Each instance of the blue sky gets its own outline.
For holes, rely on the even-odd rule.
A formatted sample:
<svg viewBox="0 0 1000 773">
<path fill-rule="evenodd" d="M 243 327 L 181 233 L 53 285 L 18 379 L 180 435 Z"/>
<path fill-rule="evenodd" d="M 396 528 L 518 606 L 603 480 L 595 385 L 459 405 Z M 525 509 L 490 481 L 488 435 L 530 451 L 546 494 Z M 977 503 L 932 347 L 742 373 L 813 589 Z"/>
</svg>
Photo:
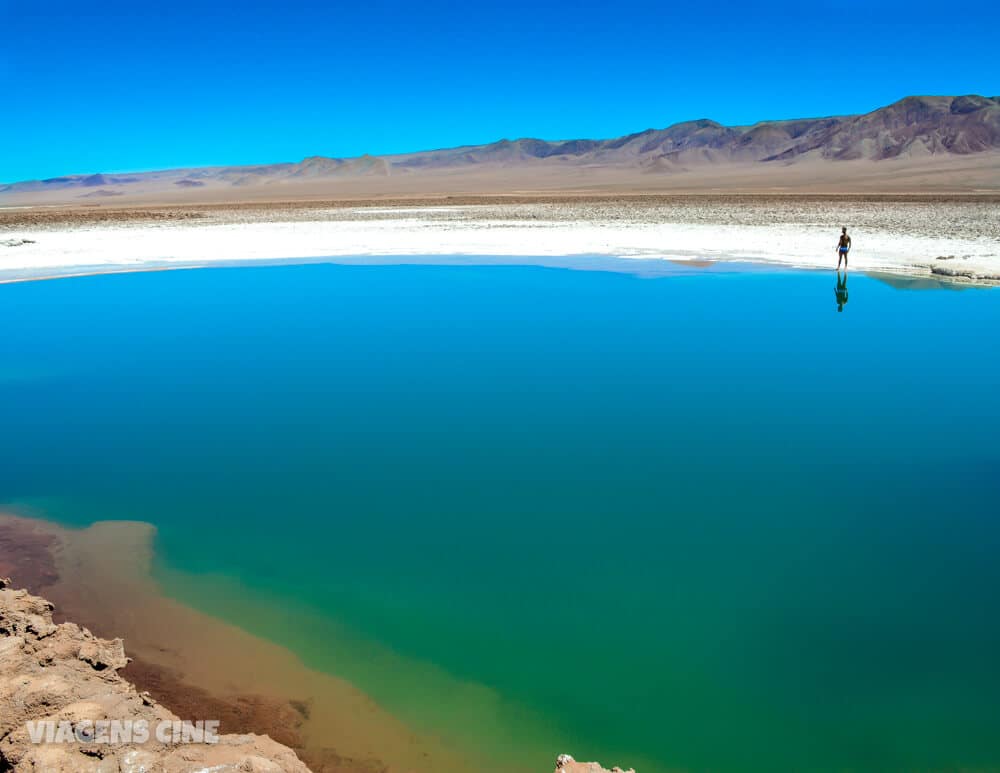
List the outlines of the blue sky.
<svg viewBox="0 0 1000 773">
<path fill-rule="evenodd" d="M 190 2 L 0 0 L 0 110 L 0 182 L 66 174 L 295 160 L 314 154 L 338 156 L 408 151 L 528 136 L 547 138 L 610 137 L 703 116 L 738 125 L 764 119 L 865 112 L 910 94 L 1000 93 L 1000 62 L 994 36 L 1000 25 L 1000 2 L 959 0 L 947 3 L 903 2 L 698 2 L 474 2 L 359 0 L 355 2 Z"/>
</svg>

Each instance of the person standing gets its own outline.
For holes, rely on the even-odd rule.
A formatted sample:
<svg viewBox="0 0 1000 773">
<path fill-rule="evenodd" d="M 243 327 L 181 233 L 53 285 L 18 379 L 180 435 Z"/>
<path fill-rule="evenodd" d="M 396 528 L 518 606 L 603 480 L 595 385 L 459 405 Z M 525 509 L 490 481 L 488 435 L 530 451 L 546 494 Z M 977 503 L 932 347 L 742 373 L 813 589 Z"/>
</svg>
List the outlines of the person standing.
<svg viewBox="0 0 1000 773">
<path fill-rule="evenodd" d="M 851 238 L 847 233 L 847 228 L 843 226 L 837 247 L 838 257 L 837 271 L 840 271 L 841 262 L 843 262 L 845 271 L 847 270 L 848 254 L 851 248 Z"/>
</svg>

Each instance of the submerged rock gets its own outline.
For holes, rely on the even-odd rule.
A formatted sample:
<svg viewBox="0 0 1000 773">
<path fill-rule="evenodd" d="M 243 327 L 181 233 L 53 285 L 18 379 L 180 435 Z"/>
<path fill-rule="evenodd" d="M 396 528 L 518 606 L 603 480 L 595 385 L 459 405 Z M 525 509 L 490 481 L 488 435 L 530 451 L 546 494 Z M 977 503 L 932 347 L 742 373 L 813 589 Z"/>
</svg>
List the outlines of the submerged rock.
<svg viewBox="0 0 1000 773">
<path fill-rule="evenodd" d="M 596 762 L 577 762 L 571 755 L 565 754 L 561 754 L 557 757 L 555 773 L 635 773 L 634 769 L 624 770 L 616 766 L 609 771 Z"/>
</svg>

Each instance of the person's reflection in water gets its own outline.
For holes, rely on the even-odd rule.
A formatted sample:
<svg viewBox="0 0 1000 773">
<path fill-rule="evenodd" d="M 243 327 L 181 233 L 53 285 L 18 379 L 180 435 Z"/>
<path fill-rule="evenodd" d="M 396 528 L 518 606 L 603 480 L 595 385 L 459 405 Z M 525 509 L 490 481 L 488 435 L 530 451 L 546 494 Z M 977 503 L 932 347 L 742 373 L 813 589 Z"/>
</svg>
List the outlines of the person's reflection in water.
<svg viewBox="0 0 1000 773">
<path fill-rule="evenodd" d="M 844 307 L 848 301 L 847 276 L 846 271 L 842 276 L 838 269 L 837 276 L 837 283 L 835 293 L 836 301 L 838 305 L 838 312 L 842 312 Z"/>
</svg>

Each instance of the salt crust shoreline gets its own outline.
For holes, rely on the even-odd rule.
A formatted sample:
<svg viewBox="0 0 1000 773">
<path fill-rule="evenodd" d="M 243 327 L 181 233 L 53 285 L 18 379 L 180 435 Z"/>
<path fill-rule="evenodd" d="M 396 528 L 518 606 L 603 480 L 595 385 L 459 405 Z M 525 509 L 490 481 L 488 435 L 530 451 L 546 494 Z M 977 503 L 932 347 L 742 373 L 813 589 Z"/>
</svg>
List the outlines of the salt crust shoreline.
<svg viewBox="0 0 1000 773">
<path fill-rule="evenodd" d="M 834 269 L 836 262 L 835 246 L 840 222 L 863 221 L 851 230 L 854 242 L 849 268 L 986 283 L 1000 283 L 1000 215 L 990 209 L 971 211 L 957 204 L 917 208 L 888 204 L 867 214 L 861 208 L 831 212 L 828 223 L 808 222 L 816 214 L 794 209 L 706 210 L 693 217 L 688 210 L 639 211 L 611 207 L 577 208 L 539 205 L 426 207 L 289 212 L 281 210 L 228 219 L 109 222 L 47 226 L 9 225 L 0 234 L 0 282 L 81 274 L 265 262 L 448 262 L 452 263 L 539 262 L 558 257 L 565 265 L 586 264 L 585 256 L 651 261 L 737 261 L 785 267 Z"/>
</svg>

